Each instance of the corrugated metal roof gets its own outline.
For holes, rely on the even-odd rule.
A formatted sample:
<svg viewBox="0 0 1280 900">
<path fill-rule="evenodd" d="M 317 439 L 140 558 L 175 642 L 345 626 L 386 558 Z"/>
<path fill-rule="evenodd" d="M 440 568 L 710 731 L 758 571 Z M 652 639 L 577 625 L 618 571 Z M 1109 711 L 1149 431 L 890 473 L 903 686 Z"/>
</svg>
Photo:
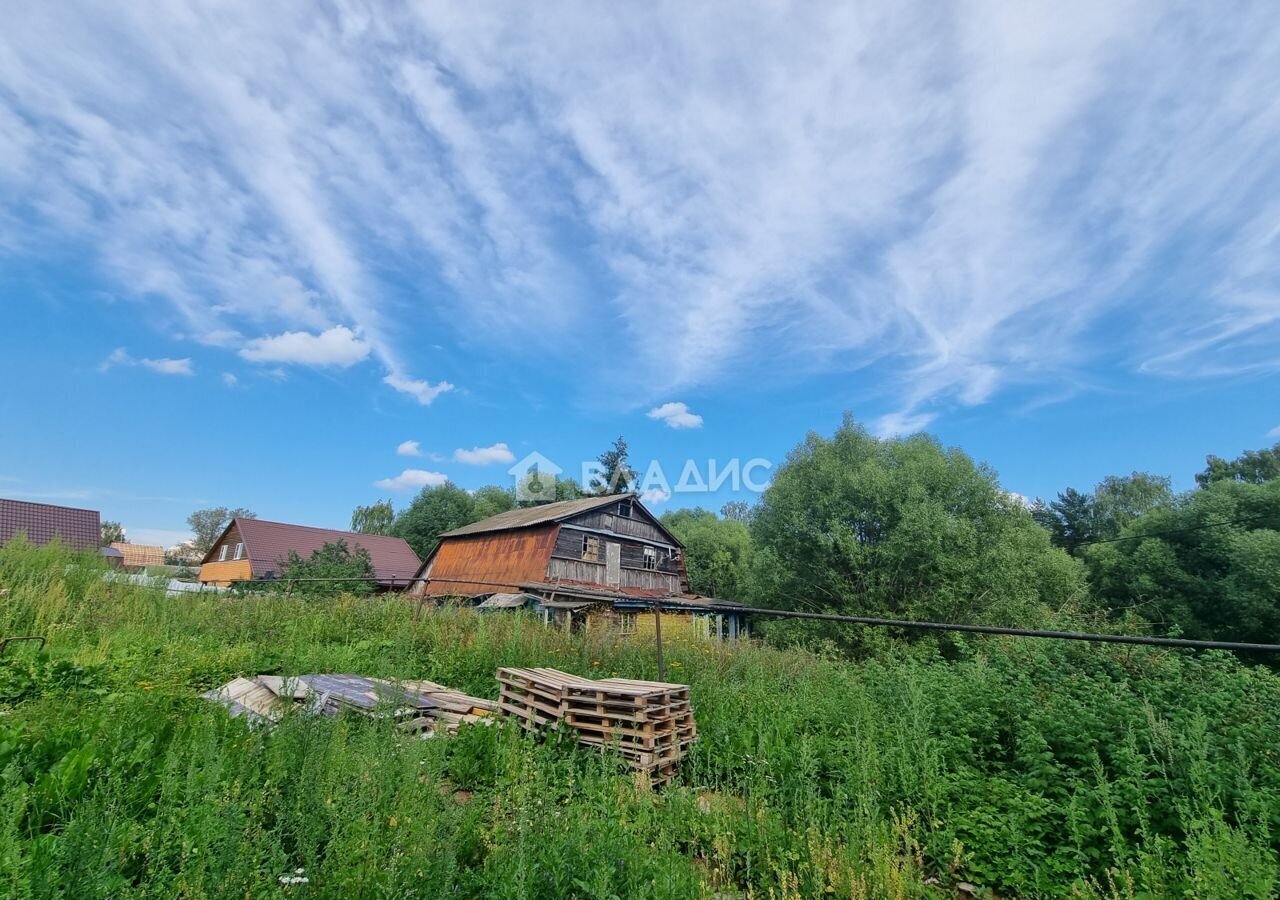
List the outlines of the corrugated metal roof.
<svg viewBox="0 0 1280 900">
<path fill-rule="evenodd" d="M 492 595 L 477 606 L 478 609 L 495 609 L 518 608 L 524 606 L 531 600 L 538 600 L 536 596 L 526 593 L 497 593 Z"/>
<path fill-rule="evenodd" d="M 452 537 L 496 531 L 518 529 L 560 520 L 629 498 L 635 500 L 636 493 L 624 493 L 557 502 L 511 510 L 444 533 L 439 537 Z"/>
<path fill-rule="evenodd" d="M 420 567 L 420 561 L 412 549 L 402 538 L 334 530 L 245 518 L 237 518 L 232 523 L 238 527 L 255 578 L 264 577 L 270 573 L 279 574 L 280 562 L 287 559 L 290 550 L 305 558 L 328 543 L 343 541 L 351 548 L 363 547 L 370 555 L 376 576 L 380 583 L 387 584 L 393 579 L 406 583 Z"/>
</svg>

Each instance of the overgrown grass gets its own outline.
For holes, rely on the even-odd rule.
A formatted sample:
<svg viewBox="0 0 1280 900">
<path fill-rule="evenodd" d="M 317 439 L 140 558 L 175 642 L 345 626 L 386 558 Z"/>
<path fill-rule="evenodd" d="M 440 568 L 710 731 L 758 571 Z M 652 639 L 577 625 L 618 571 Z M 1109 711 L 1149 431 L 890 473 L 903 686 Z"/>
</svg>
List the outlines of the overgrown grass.
<svg viewBox="0 0 1280 900">
<path fill-rule="evenodd" d="M 71 567 L 55 550 L 0 549 L 0 634 L 36 633 L 51 639 L 43 657 L 17 647 L 0 666 L 0 882 L 12 896 L 368 897 L 945 897 L 963 880 L 1003 896 L 1270 897 L 1276 892 L 1280 825 L 1280 677 L 1224 655 L 982 639 L 960 645 L 960 660 L 939 660 L 920 648 L 895 647 L 860 663 L 792 650 L 693 643 L 667 646 L 671 677 L 691 684 L 701 738 L 678 784 L 655 795 L 638 789 L 619 764 L 558 739 L 539 742 L 512 728 L 473 728 L 449 739 L 406 739 L 379 722 L 291 717 L 272 731 L 253 730 L 197 695 L 240 674 L 331 671 L 434 680 L 492 698 L 497 665 L 551 665 L 586 674 L 657 677 L 651 645 L 571 637 L 519 616 L 440 610 L 413 622 L 412 607 L 397 598 L 166 598 L 156 591 L 102 582 L 87 561 Z M 300 868 L 307 884 L 281 885 Z"/>
</svg>

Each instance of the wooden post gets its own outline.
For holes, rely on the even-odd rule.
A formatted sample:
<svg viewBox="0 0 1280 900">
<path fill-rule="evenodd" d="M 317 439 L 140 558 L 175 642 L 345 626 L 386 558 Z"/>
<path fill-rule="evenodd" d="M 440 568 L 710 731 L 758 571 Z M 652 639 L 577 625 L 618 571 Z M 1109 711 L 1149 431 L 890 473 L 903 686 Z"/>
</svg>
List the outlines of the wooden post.
<svg viewBox="0 0 1280 900">
<path fill-rule="evenodd" d="M 654 603 L 656 652 L 658 671 L 658 681 L 665 681 L 665 666 L 663 652 L 661 621 L 661 601 L 655 598 Z"/>
</svg>

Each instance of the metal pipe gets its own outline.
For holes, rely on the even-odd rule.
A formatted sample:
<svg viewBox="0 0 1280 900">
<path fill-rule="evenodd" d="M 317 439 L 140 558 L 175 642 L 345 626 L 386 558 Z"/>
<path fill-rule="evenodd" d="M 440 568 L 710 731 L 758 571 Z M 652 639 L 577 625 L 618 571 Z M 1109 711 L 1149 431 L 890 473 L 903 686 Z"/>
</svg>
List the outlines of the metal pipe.
<svg viewBox="0 0 1280 900">
<path fill-rule="evenodd" d="M 769 609 L 755 607 L 713 605 L 705 608 L 717 611 L 769 616 L 780 618 L 792 618 L 849 623 L 880 627 L 893 627 L 983 634 L 1107 643 L 1201 649 L 1218 649 L 1261 652 L 1280 653 L 1280 644 L 1217 641 L 1028 629 L 890 619 Z"/>
</svg>

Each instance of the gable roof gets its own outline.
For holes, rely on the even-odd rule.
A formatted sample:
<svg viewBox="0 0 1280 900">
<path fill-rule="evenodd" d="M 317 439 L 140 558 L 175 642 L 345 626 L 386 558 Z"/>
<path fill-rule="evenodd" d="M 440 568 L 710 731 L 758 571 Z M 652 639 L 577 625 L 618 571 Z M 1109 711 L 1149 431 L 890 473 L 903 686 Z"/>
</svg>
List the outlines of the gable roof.
<svg viewBox="0 0 1280 900">
<path fill-rule="evenodd" d="M 363 547 L 370 555 L 376 578 L 385 585 L 393 580 L 405 583 L 416 574 L 421 562 L 405 540 L 398 537 L 374 535 L 282 523 L 250 518 L 237 518 L 232 520 L 202 561 L 211 563 L 214 551 L 233 527 L 237 528 L 255 578 L 278 572 L 281 563 L 292 550 L 304 559 L 327 544 L 342 540 L 352 549 Z"/>
<path fill-rule="evenodd" d="M 567 500 L 512 510 L 442 533 L 441 538 L 517 529 L 558 521 L 629 498 L 638 503 L 635 493 L 624 493 Z"/>
<path fill-rule="evenodd" d="M 124 566 L 134 566 L 163 565 L 165 561 L 165 552 L 163 546 L 139 544 L 127 542 L 111 542 L 110 547 L 121 552 Z"/>
</svg>

